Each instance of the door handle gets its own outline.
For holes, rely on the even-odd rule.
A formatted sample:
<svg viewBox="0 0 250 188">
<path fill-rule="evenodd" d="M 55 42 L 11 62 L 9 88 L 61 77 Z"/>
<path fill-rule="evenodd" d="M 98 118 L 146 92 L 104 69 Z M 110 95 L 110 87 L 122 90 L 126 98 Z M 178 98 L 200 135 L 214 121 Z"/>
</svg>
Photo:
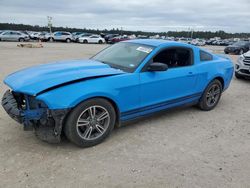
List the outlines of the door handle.
<svg viewBox="0 0 250 188">
<path fill-rule="evenodd" d="M 188 76 L 190 77 L 194 76 L 193 73 L 194 72 L 188 72 Z"/>
</svg>

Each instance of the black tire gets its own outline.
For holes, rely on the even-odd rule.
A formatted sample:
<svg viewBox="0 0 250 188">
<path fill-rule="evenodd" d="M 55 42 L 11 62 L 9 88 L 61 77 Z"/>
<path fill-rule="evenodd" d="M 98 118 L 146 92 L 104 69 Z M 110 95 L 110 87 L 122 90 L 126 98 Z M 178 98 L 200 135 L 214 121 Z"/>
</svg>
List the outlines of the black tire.
<svg viewBox="0 0 250 188">
<path fill-rule="evenodd" d="M 218 103 L 220 99 L 222 92 L 222 84 L 219 80 L 215 79 L 216 80 L 211 81 L 203 93 L 198 105 L 201 110 L 208 111 L 213 109 Z M 211 92 L 211 91 L 213 87 L 215 87 L 219 90 L 217 91 L 216 89 L 216 93 L 218 92 L 217 96 L 216 94 L 213 100 L 210 98 Z M 211 103 L 210 105 L 209 101 L 210 99 Z M 210 92 L 210 96 L 209 94 Z M 214 103 L 213 101 L 214 99 Z"/>
<path fill-rule="evenodd" d="M 67 138 L 72 142 L 77 145 L 81 147 L 88 147 L 96 145 L 100 143 L 106 138 L 107 138 L 113 129 L 116 121 L 116 113 L 114 108 L 111 103 L 104 99 L 100 98 L 94 98 L 81 103 L 72 110 L 67 118 L 64 128 L 64 132 Z M 82 126 L 79 126 L 79 122 L 82 117 L 85 113 L 89 113 L 88 109 L 93 107 L 97 107 L 95 108 L 101 107 L 106 110 L 106 111 L 109 116 L 108 122 L 106 122 L 106 127 L 102 134 L 97 131 L 97 127 L 93 128 L 95 126 L 91 124 L 90 124 Z M 91 131 L 90 136 L 93 131 L 95 137 L 95 134 L 100 134 L 99 137 L 95 138 L 88 138 L 90 139 L 83 138 L 84 135 L 87 136 L 89 131 L 88 131 L 91 127 Z M 97 119 L 102 115 L 98 115 L 98 110 L 94 110 L 97 118 L 95 118 L 96 122 L 100 121 Z M 85 127 L 87 128 L 83 131 L 82 132 L 82 128 L 86 128 Z M 85 119 L 82 121 L 85 121 L 87 117 L 82 119 Z M 100 124 L 100 122 L 95 124 L 96 125 Z M 88 119 L 89 123 L 90 122 L 92 121 Z M 100 120 L 102 121 L 106 121 L 106 119 L 104 120 Z"/>
<path fill-rule="evenodd" d="M 238 79 L 242 79 L 245 78 L 236 72 L 235 73 L 235 77 Z"/>
<path fill-rule="evenodd" d="M 25 41 L 24 38 L 19 38 L 19 42 L 24 42 Z"/>
<path fill-rule="evenodd" d="M 98 41 L 99 44 L 103 44 L 103 41 L 101 40 Z"/>
<path fill-rule="evenodd" d="M 85 44 L 89 42 L 86 40 L 84 40 L 83 43 L 85 43 Z"/>
<path fill-rule="evenodd" d="M 71 39 L 67 38 L 66 41 L 68 43 L 72 42 L 71 41 Z"/>
</svg>

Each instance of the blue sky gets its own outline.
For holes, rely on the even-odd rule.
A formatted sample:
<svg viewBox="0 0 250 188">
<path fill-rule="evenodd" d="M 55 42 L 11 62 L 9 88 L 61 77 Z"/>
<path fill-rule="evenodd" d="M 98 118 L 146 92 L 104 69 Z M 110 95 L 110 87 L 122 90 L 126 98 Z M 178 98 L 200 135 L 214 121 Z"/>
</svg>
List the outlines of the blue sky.
<svg viewBox="0 0 250 188">
<path fill-rule="evenodd" d="M 167 0 L 105 0 L 48 0 L 0 0 L 0 22 L 20 23 L 36 25 L 47 25 L 47 16 L 53 17 L 52 21 L 54 26 L 63 26 L 83 28 L 97 28 L 101 29 L 122 28 L 126 30 L 161 31 L 178 30 L 187 30 L 191 29 L 198 30 L 209 30 L 213 31 L 220 30 L 224 30 L 228 32 L 250 32 L 250 0 Z"/>
</svg>

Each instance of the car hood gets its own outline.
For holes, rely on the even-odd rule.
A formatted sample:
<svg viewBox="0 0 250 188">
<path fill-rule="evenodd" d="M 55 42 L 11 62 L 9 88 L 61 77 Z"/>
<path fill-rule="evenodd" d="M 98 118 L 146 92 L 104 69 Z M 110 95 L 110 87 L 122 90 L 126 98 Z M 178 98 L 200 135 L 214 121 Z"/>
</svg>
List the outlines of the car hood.
<svg viewBox="0 0 250 188">
<path fill-rule="evenodd" d="M 111 68 L 110 66 L 97 61 L 91 60 L 72 60 L 70 61 L 64 61 L 41 65 L 25 69 L 11 74 L 5 78 L 4 83 L 10 87 L 13 91 L 18 92 L 24 93 L 35 96 L 39 93 L 54 87 L 58 87 L 65 84 L 69 84 L 73 82 L 86 80 L 87 79 L 91 79 L 99 77 L 109 76 L 119 74 L 123 74 L 124 72 L 118 69 Z"/>
</svg>

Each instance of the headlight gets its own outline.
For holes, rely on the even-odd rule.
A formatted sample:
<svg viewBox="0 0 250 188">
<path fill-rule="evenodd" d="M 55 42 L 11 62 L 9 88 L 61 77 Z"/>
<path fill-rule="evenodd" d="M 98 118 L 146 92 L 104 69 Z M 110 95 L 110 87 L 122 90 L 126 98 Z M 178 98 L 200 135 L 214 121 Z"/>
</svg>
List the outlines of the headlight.
<svg viewBox="0 0 250 188">
<path fill-rule="evenodd" d="M 243 64 L 244 56 L 242 55 L 240 55 L 238 59 L 238 63 Z"/>
</svg>

